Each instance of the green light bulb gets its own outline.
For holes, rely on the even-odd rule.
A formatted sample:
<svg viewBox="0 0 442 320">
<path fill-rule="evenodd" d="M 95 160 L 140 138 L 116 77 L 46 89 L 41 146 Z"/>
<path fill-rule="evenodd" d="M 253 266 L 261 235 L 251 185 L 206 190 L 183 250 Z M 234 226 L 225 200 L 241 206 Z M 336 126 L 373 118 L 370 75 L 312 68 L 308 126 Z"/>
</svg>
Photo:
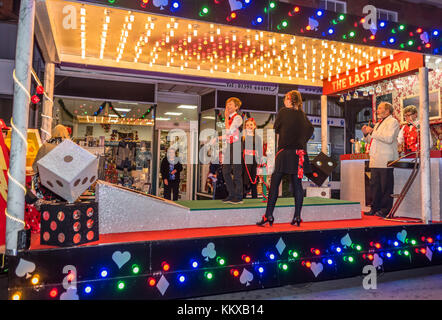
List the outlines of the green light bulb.
<svg viewBox="0 0 442 320">
<path fill-rule="evenodd" d="M 405 29 L 405 26 L 404 25 L 400 25 L 399 27 L 399 31 L 400 29 L 401 31 Z"/>
<path fill-rule="evenodd" d="M 340 16 L 339 14 L 339 20 L 342 21 L 345 19 L 345 15 L 341 14 Z"/>
<path fill-rule="evenodd" d="M 140 270 L 140 269 L 138 265 L 134 264 L 132 267 L 132 271 L 134 274 L 138 274 Z"/>
<path fill-rule="evenodd" d="M 349 34 L 350 37 L 354 37 L 355 36 L 355 32 L 353 31 L 352 30 Z"/>
<path fill-rule="evenodd" d="M 276 7 L 276 3 L 272 1 L 272 3 L 271 1 L 269 5 L 270 9 L 274 9 Z"/>
<path fill-rule="evenodd" d="M 213 274 L 210 272 L 206 272 L 205 275 L 205 277 L 209 280 L 213 279 Z"/>
<path fill-rule="evenodd" d="M 120 290 L 123 290 L 125 287 L 125 283 L 123 281 L 119 281 L 117 284 L 117 288 Z"/>
<path fill-rule="evenodd" d="M 288 22 L 285 20 L 283 20 L 282 23 L 282 25 L 284 28 L 288 26 Z"/>
</svg>

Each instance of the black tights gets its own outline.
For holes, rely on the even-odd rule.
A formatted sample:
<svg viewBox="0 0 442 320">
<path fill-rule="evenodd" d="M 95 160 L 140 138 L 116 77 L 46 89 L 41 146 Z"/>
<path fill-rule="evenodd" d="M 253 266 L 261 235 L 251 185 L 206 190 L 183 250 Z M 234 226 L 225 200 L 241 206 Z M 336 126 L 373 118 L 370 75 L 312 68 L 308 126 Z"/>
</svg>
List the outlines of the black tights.
<svg viewBox="0 0 442 320">
<path fill-rule="evenodd" d="M 284 175 L 286 175 L 283 173 L 276 172 L 272 174 L 271 182 L 268 199 L 266 211 L 266 217 L 273 216 L 274 207 L 277 201 L 278 195 L 279 186 Z M 302 185 L 302 179 L 298 178 L 296 174 L 291 174 L 290 176 L 293 189 L 293 194 L 295 202 L 295 213 L 294 217 L 300 218 L 301 211 L 303 203 L 304 195 L 304 191 Z"/>
</svg>

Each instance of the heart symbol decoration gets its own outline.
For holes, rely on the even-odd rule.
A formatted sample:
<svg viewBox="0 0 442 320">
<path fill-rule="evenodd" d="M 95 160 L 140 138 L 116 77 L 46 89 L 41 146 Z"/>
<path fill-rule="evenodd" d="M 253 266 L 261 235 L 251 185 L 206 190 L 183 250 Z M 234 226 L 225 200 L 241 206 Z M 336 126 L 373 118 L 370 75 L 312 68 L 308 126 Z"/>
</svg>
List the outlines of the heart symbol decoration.
<svg viewBox="0 0 442 320">
<path fill-rule="evenodd" d="M 377 253 L 375 254 L 374 255 L 373 262 L 373 266 L 376 268 L 380 266 L 382 266 L 383 262 L 383 260 Z"/>
<path fill-rule="evenodd" d="M 243 5 L 241 1 L 233 0 L 229 0 L 230 5 L 231 9 L 231 11 L 241 10 L 243 7 Z"/>
<path fill-rule="evenodd" d="M 18 277 L 22 277 L 26 276 L 26 278 L 30 277 L 30 274 L 35 271 L 36 265 L 32 262 L 25 260 L 21 258 L 17 267 L 15 271 L 15 272 Z"/>
<path fill-rule="evenodd" d="M 201 251 L 202 256 L 204 256 L 206 261 L 209 261 L 209 257 L 211 259 L 215 257 L 216 255 L 215 244 L 211 242 L 206 246 L 206 247 L 202 249 L 202 253 Z"/>
<path fill-rule="evenodd" d="M 352 243 L 352 241 L 348 233 L 341 239 L 341 243 L 343 246 L 350 247 Z"/>
<path fill-rule="evenodd" d="M 323 265 L 324 264 L 320 263 L 313 262 L 312 264 L 311 262 L 311 266 L 310 268 L 313 273 L 315 276 L 316 278 L 323 270 Z"/>
<path fill-rule="evenodd" d="M 407 236 L 407 232 L 404 228 L 402 231 L 397 233 L 397 239 L 403 243 L 405 243 L 405 241 Z"/>
<path fill-rule="evenodd" d="M 240 281 L 242 284 L 246 284 L 246 286 L 249 286 L 251 281 L 254 279 L 253 274 L 246 269 L 244 268 L 242 273 L 240 277 Z"/>
<path fill-rule="evenodd" d="M 123 252 L 117 251 L 112 254 L 112 259 L 117 265 L 119 269 L 130 260 L 131 256 L 130 252 L 127 251 Z"/>
</svg>

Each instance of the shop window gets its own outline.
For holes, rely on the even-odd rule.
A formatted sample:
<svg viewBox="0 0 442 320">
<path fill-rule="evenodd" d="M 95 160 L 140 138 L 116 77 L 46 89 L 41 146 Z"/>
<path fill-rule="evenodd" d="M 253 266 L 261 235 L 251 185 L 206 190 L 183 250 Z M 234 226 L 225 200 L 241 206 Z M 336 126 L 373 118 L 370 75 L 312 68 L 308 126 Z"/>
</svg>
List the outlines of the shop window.
<svg viewBox="0 0 442 320">
<path fill-rule="evenodd" d="M 320 0 L 319 3 L 319 7 L 322 9 L 329 10 L 327 11 L 332 11 L 340 13 L 347 13 L 347 3 L 343 1 L 333 0 Z"/>
<path fill-rule="evenodd" d="M 398 12 L 384 9 L 381 9 L 377 8 L 377 16 L 379 20 L 397 22 L 398 20 Z"/>
</svg>

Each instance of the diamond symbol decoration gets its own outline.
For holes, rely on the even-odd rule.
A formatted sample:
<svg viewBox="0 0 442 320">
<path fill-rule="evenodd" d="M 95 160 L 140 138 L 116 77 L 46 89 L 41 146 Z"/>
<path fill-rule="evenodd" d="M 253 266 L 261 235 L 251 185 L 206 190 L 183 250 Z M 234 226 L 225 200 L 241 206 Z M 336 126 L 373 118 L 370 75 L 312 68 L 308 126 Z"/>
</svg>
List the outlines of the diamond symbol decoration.
<svg viewBox="0 0 442 320">
<path fill-rule="evenodd" d="M 169 285 L 169 283 L 166 278 L 162 275 L 156 286 L 157 288 L 163 296 Z"/>
<path fill-rule="evenodd" d="M 426 248 L 426 256 L 429 260 L 430 262 L 432 259 L 432 252 L 428 246 Z"/>
<path fill-rule="evenodd" d="M 286 245 L 282 238 L 282 236 L 278 241 L 276 245 L 275 246 L 279 253 L 281 255 L 284 250 L 286 247 Z"/>
</svg>

